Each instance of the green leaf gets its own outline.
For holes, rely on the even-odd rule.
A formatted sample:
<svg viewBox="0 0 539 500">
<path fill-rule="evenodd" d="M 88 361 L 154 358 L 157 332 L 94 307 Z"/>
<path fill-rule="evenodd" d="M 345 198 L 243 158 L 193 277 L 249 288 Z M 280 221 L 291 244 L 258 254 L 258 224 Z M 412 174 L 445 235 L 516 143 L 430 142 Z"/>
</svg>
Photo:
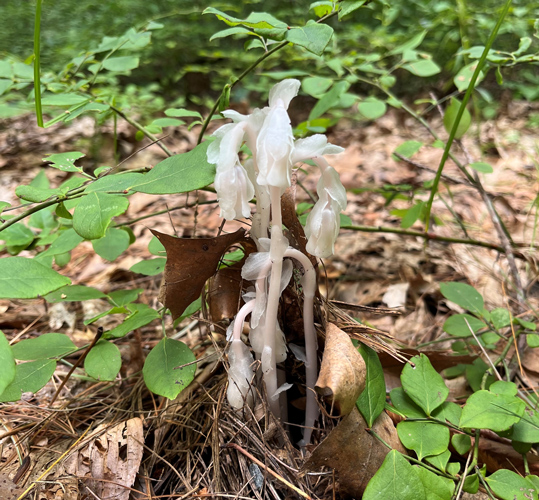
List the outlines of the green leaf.
<svg viewBox="0 0 539 500">
<path fill-rule="evenodd" d="M 446 471 L 447 464 L 451 456 L 451 453 L 448 449 L 441 454 L 428 457 L 425 458 L 425 461 L 442 471 Z"/>
<path fill-rule="evenodd" d="M 363 500 L 427 500 L 425 489 L 416 469 L 396 450 L 391 450 L 386 457 L 382 465 L 369 482 L 362 497 Z"/>
<path fill-rule="evenodd" d="M 411 73 L 417 76 L 422 77 L 429 77 L 440 73 L 441 69 L 435 62 L 430 59 L 424 59 L 404 64 L 402 67 Z"/>
<path fill-rule="evenodd" d="M 471 81 L 473 74 L 477 67 L 478 62 L 474 60 L 474 62 L 462 68 L 454 78 L 454 83 L 458 90 L 461 92 L 465 91 L 468 87 Z M 481 70 L 474 85 L 477 86 L 484 78 L 485 74 Z"/>
<path fill-rule="evenodd" d="M 375 351 L 364 344 L 359 344 L 358 349 L 365 362 L 366 368 L 366 379 L 365 388 L 356 401 L 356 405 L 363 416 L 369 428 L 373 425 L 374 422 L 384 409 L 386 396 L 386 389 L 382 365 Z"/>
<path fill-rule="evenodd" d="M 13 380 L 0 395 L 0 402 L 12 402 L 20 399 L 23 392 L 30 392 L 35 393 L 45 386 L 52 376 L 56 367 L 56 361 L 52 360 L 42 359 L 41 360 L 33 361 L 16 365 L 15 376 Z"/>
<path fill-rule="evenodd" d="M 63 254 L 68 252 L 72 250 L 80 244 L 84 239 L 76 233 L 72 227 L 68 229 L 60 232 L 60 234 L 57 238 L 46 251 L 41 254 L 54 255 Z"/>
<path fill-rule="evenodd" d="M 412 50 L 416 48 L 421 44 L 425 37 L 428 31 L 424 30 L 419 33 L 415 35 L 410 39 L 398 46 L 391 50 L 388 55 L 392 55 L 401 54 L 408 51 Z"/>
<path fill-rule="evenodd" d="M 468 314 L 456 314 L 449 317 L 444 323 L 443 330 L 449 334 L 456 337 L 468 337 L 473 334 L 470 332 L 476 333 L 480 330 L 488 326 L 480 320 Z"/>
<path fill-rule="evenodd" d="M 15 359 L 28 361 L 61 357 L 76 350 L 77 348 L 67 335 L 59 333 L 46 333 L 34 338 L 20 341 L 12 347 Z"/>
<path fill-rule="evenodd" d="M 53 196 L 57 196 L 59 193 L 59 189 L 47 189 L 39 188 L 29 185 L 20 185 L 15 190 L 15 194 L 20 198 L 24 200 L 36 203 L 42 202 Z"/>
<path fill-rule="evenodd" d="M 26 226 L 21 223 L 16 223 L 3 230 L 0 234 L 0 240 L 4 240 L 7 246 L 17 246 L 26 247 L 31 244 L 35 237 L 34 233 Z"/>
<path fill-rule="evenodd" d="M 516 396 L 518 392 L 518 389 L 515 383 L 506 381 L 497 381 L 492 383 L 488 390 L 496 394 L 502 394 L 512 396 Z"/>
<path fill-rule="evenodd" d="M 150 352 L 147 357 L 143 369 L 143 376 L 147 387 L 154 393 L 172 400 L 184 389 L 188 386 L 193 379 L 196 371 L 195 356 L 191 351 L 183 342 L 167 338 L 163 338 Z M 191 363 L 187 366 L 179 367 Z"/>
<path fill-rule="evenodd" d="M 310 20 L 304 27 L 292 27 L 286 31 L 285 39 L 290 42 L 303 47 L 307 50 L 319 56 L 323 54 L 324 50 L 328 44 L 333 34 L 333 28 L 326 24 L 320 23 Z"/>
<path fill-rule="evenodd" d="M 406 212 L 402 219 L 401 223 L 401 227 L 405 229 L 412 227 L 415 222 L 420 218 L 425 207 L 425 202 L 421 201 L 414 205 L 409 209 Z"/>
<path fill-rule="evenodd" d="M 165 248 L 161 242 L 154 236 L 153 236 L 148 245 L 148 249 L 149 251 L 152 255 L 161 256 L 166 255 L 166 251 Z"/>
<path fill-rule="evenodd" d="M 65 286 L 55 291 L 44 296 L 45 300 L 50 303 L 67 302 L 75 302 L 96 299 L 108 297 L 104 293 L 94 288 L 82 285 L 71 285 L 69 286 Z"/>
<path fill-rule="evenodd" d="M 27 299 L 36 298 L 42 296 L 63 286 L 72 283 L 70 279 L 59 274 L 55 271 L 43 265 L 32 259 L 20 257 L 5 257 L 0 260 L 0 298 L 19 299 Z"/>
<path fill-rule="evenodd" d="M 52 214 L 52 208 L 48 207 L 32 214 L 29 219 L 28 224 L 31 227 L 44 230 L 49 229 L 49 230 L 57 227 L 58 223 L 55 219 Z"/>
<path fill-rule="evenodd" d="M 129 246 L 130 240 L 129 235 L 125 230 L 114 228 L 109 228 L 103 238 L 98 239 L 91 241 L 95 252 L 103 258 L 109 261 L 113 261 L 123 253 Z"/>
<path fill-rule="evenodd" d="M 515 397 L 504 394 L 497 394 L 484 390 L 479 390 L 470 396 L 463 410 L 460 421 L 460 427 L 482 429 L 488 429 L 499 432 L 509 429 L 514 424 L 520 420 L 525 410 L 525 402 Z"/>
<path fill-rule="evenodd" d="M 333 84 L 333 80 L 328 78 L 316 77 L 307 77 L 302 80 L 302 90 L 306 93 L 316 98 L 320 98 L 331 86 Z"/>
<path fill-rule="evenodd" d="M 50 163 L 49 167 L 50 166 L 66 172 L 79 172 L 83 169 L 74 165 L 75 161 L 85 156 L 83 153 L 77 152 L 67 152 L 65 153 L 52 154 L 42 159 L 42 161 Z"/>
<path fill-rule="evenodd" d="M 474 162 L 469 165 L 470 167 L 478 172 L 483 173 L 493 173 L 494 169 L 493 168 L 490 164 L 483 162 Z"/>
<path fill-rule="evenodd" d="M 174 126 L 175 127 L 180 126 L 185 124 L 184 120 L 180 120 L 175 118 L 166 117 L 162 117 L 164 118 L 159 118 L 155 120 L 151 123 L 151 126 L 164 127 Z"/>
<path fill-rule="evenodd" d="M 446 421 L 454 425 L 458 426 L 460 419 L 462 411 L 461 407 L 457 403 L 446 401 L 432 413 L 432 417 L 442 421 Z"/>
<path fill-rule="evenodd" d="M 327 111 L 338 104 L 340 100 L 341 96 L 349 87 L 349 83 L 345 81 L 340 81 L 335 84 L 327 93 L 325 93 L 315 105 L 311 111 L 309 115 L 309 120 L 313 120 L 321 116 Z"/>
<path fill-rule="evenodd" d="M 402 144 L 395 149 L 394 153 L 397 153 L 407 158 L 411 158 L 423 145 L 423 142 L 416 141 L 410 140 L 412 141 L 407 141 Z M 393 159 L 397 161 L 402 161 L 397 157 L 393 155 Z"/>
<path fill-rule="evenodd" d="M 367 0 L 345 0 L 339 3 L 340 7 L 338 15 L 338 19 L 340 20 L 346 16 L 359 8 L 365 4 Z"/>
<path fill-rule="evenodd" d="M 535 410 L 528 408 L 527 407 L 521 419 L 521 420 L 514 424 L 512 431 L 509 437 L 514 441 L 526 443 L 539 443 L 539 413 Z"/>
<path fill-rule="evenodd" d="M 375 98 L 370 97 L 364 100 L 358 104 L 358 110 L 361 115 L 370 120 L 374 120 L 381 117 L 386 113 L 387 107 L 385 102 Z"/>
<path fill-rule="evenodd" d="M 316 16 L 320 18 L 332 12 L 333 8 L 333 3 L 327 0 L 318 1 L 313 3 L 309 6 L 309 10 L 313 10 Z"/>
<path fill-rule="evenodd" d="M 210 42 L 216 39 L 228 37 L 234 35 L 253 35 L 255 34 L 245 28 L 239 27 L 234 27 L 232 28 L 226 29 L 218 32 L 211 36 L 209 40 Z"/>
<path fill-rule="evenodd" d="M 110 109 L 110 105 L 96 102 L 90 102 L 82 106 L 78 107 L 65 115 L 64 122 L 68 122 L 73 120 L 77 117 L 84 113 L 92 111 L 97 111 L 98 113 L 102 113 Z"/>
<path fill-rule="evenodd" d="M 251 28 L 264 29 L 269 29 L 279 27 L 286 29 L 287 25 L 283 22 L 278 20 L 270 14 L 261 12 L 253 12 L 244 20 L 239 19 L 229 15 L 212 7 L 208 7 L 203 12 L 203 14 L 213 14 L 230 26 L 234 26 L 243 25 Z"/>
<path fill-rule="evenodd" d="M 500 329 L 510 325 L 511 323 L 511 318 L 510 314 L 508 310 L 504 308 L 496 308 L 490 312 L 491 316 L 491 320 L 493 324 L 496 329 Z"/>
<path fill-rule="evenodd" d="M 131 189 L 138 192 L 150 194 L 172 194 L 188 192 L 207 186 L 213 182 L 215 175 L 215 166 L 207 162 L 206 152 L 210 142 L 206 141 L 187 153 L 175 155 L 164 160 L 159 163 L 147 174 L 142 177 Z"/>
<path fill-rule="evenodd" d="M 515 472 L 507 469 L 500 469 L 485 479 L 496 496 L 503 500 L 537 500 L 539 491 L 535 483 L 528 479 L 521 476 Z"/>
<path fill-rule="evenodd" d="M 471 439 L 469 435 L 465 434 L 454 434 L 451 439 L 451 442 L 456 451 L 461 455 L 465 455 L 471 448 Z"/>
<path fill-rule="evenodd" d="M 397 431 L 402 444 L 408 449 L 415 451 L 419 460 L 422 460 L 425 456 L 442 454 L 448 447 L 450 436 L 449 429 L 445 426 L 430 422 L 419 422 L 401 421 L 397 426 Z"/>
<path fill-rule="evenodd" d="M 71 254 L 70 252 L 62 254 L 58 254 L 54 256 L 54 261 L 56 265 L 60 267 L 64 267 L 70 262 L 71 258 Z"/>
<path fill-rule="evenodd" d="M 166 258 L 162 257 L 164 258 L 159 258 L 144 260 L 137 263 L 133 265 L 129 270 L 133 272 L 149 276 L 153 276 L 162 273 L 164 270 L 166 262 Z"/>
<path fill-rule="evenodd" d="M 132 186 L 144 180 L 145 176 L 144 174 L 132 172 L 117 174 L 111 174 L 101 177 L 87 187 L 85 192 L 89 193 L 93 192 L 116 191 L 118 192 L 131 189 Z"/>
<path fill-rule="evenodd" d="M 451 500 L 455 489 L 455 484 L 451 479 L 440 476 L 420 466 L 415 466 L 417 473 L 423 484 L 426 495 L 426 500 Z"/>
<path fill-rule="evenodd" d="M 75 209 L 73 216 L 73 228 L 82 237 L 90 240 L 104 237 L 112 218 L 123 213 L 127 210 L 129 203 L 126 197 L 95 192 L 85 196 Z"/>
<path fill-rule="evenodd" d="M 443 120 L 444 126 L 447 132 L 450 133 L 452 129 L 456 119 L 461 103 L 457 98 L 451 98 L 451 104 L 446 108 Z M 468 130 L 471 124 L 472 119 L 470 114 L 468 110 L 465 108 L 463 114 L 457 128 L 455 136 L 456 139 L 460 139 Z"/>
<path fill-rule="evenodd" d="M 9 343 L 3 332 L 0 329 L 0 394 L 12 383 L 15 377 L 16 369 L 12 348 Z"/>
<path fill-rule="evenodd" d="M 120 351 L 116 345 L 106 340 L 101 339 L 97 343 L 89 352 L 84 361 L 84 367 L 88 375 L 98 380 L 113 381 L 116 377 L 120 370 L 122 362 Z"/>
<path fill-rule="evenodd" d="M 165 111 L 165 115 L 170 117 L 174 117 L 178 118 L 183 117 L 195 117 L 202 120 L 202 116 L 199 112 L 183 109 L 177 109 L 171 108 L 166 110 Z"/>
<path fill-rule="evenodd" d="M 123 322 L 123 323 L 111 330 L 105 333 L 104 338 L 116 338 L 123 337 L 135 329 L 143 327 L 155 319 L 159 318 L 160 316 L 158 312 L 152 308 L 144 304 L 128 304 L 127 307 L 131 313 Z"/>
<path fill-rule="evenodd" d="M 527 345 L 531 348 L 535 348 L 539 347 L 539 335 L 535 334 L 527 334 L 526 337 Z"/>
<path fill-rule="evenodd" d="M 514 318 L 515 323 L 519 324 L 519 325 L 528 330 L 534 331 L 537 329 L 537 325 L 535 323 L 521 319 L 522 318 L 515 317 L 517 318 Z"/>
<path fill-rule="evenodd" d="M 481 358 L 476 358 L 471 365 L 467 365 L 465 374 L 468 383 L 474 392 L 475 392 L 481 389 L 481 383 L 484 375 L 486 371 L 489 367 Z M 487 388 L 496 380 L 493 375 L 488 375 L 486 384 L 485 388 Z"/>
<path fill-rule="evenodd" d="M 123 306 L 135 301 L 143 290 L 139 288 L 138 289 L 126 290 L 120 290 L 109 292 L 108 296 L 112 304 L 119 307 Z"/>
<path fill-rule="evenodd" d="M 441 377 L 432 366 L 427 356 L 422 354 L 415 356 L 409 361 L 416 366 L 414 367 L 407 362 L 401 374 L 401 380 L 403 388 L 406 394 L 430 416 L 432 412 L 444 402 L 448 395 L 449 391 Z"/>
<path fill-rule="evenodd" d="M 475 314 L 482 315 L 484 304 L 483 297 L 471 286 L 465 283 L 452 282 L 448 283 L 440 283 L 440 290 L 443 296 L 447 299 Z"/>
<path fill-rule="evenodd" d="M 42 105 L 59 106 L 70 106 L 79 105 L 85 102 L 89 101 L 89 97 L 85 96 L 81 96 L 74 93 L 61 93 L 57 94 L 45 94 L 42 99 Z"/>
<path fill-rule="evenodd" d="M 130 71 L 138 67 L 140 61 L 139 57 L 135 56 L 122 56 L 118 57 L 112 57 L 103 61 L 103 68 L 110 71 L 119 72 L 123 72 Z"/>
<path fill-rule="evenodd" d="M 408 418 L 414 418 L 412 419 L 421 418 L 419 419 L 426 418 L 426 415 L 420 407 L 415 404 L 409 396 L 407 396 L 402 387 L 398 387 L 390 390 L 390 398 L 392 403 L 396 410 L 404 416 Z"/>
</svg>

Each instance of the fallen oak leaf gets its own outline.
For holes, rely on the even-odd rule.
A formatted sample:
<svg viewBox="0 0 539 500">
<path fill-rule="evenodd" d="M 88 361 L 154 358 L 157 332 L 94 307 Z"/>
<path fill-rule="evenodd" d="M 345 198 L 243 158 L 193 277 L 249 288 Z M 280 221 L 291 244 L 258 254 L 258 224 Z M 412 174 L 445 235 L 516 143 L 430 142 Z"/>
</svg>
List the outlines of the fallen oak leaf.
<svg viewBox="0 0 539 500">
<path fill-rule="evenodd" d="M 151 231 L 164 246 L 167 254 L 167 260 L 164 271 L 161 287 L 158 298 L 171 312 L 173 320 L 177 319 L 193 301 L 199 297 L 207 280 L 214 275 L 221 257 L 230 246 L 244 239 L 245 229 L 240 229 L 233 233 L 225 234 L 212 238 L 179 238 L 152 230 Z"/>
<path fill-rule="evenodd" d="M 322 362 L 318 379 L 315 388 L 318 393 L 331 401 L 331 407 L 336 410 L 338 416 L 344 416 L 352 411 L 360 394 L 364 390 L 366 381 L 366 366 L 363 358 L 353 344 L 349 336 L 334 324 L 328 323 L 326 331 L 326 340 Z"/>
</svg>

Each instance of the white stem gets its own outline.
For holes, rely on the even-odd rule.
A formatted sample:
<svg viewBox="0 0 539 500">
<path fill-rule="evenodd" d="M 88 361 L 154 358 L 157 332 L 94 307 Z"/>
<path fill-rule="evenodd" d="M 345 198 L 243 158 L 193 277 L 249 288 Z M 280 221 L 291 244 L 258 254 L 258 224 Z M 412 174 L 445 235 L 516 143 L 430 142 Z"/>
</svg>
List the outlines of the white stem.
<svg viewBox="0 0 539 500">
<path fill-rule="evenodd" d="M 241 335 L 246 317 L 254 310 L 255 300 L 251 300 L 245 303 L 237 314 L 234 320 L 233 336 L 233 340 L 241 340 Z"/>
<path fill-rule="evenodd" d="M 303 435 L 303 445 L 309 444 L 314 425 L 319 415 L 319 409 L 314 388 L 317 380 L 317 341 L 314 323 L 314 297 L 316 290 L 316 272 L 311 262 L 307 256 L 298 250 L 288 248 L 285 253 L 285 257 L 289 257 L 298 261 L 302 266 L 304 270 L 303 292 L 304 296 L 303 312 L 306 358 L 305 366 L 306 368 L 306 384 L 307 388 L 306 397 L 306 402 L 305 425 Z"/>
</svg>

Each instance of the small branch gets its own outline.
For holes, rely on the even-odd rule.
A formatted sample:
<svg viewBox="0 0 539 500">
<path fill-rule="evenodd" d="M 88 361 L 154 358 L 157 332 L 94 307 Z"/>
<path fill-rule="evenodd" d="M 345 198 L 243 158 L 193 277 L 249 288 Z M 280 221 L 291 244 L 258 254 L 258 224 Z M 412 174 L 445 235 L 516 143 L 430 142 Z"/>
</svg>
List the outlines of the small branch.
<svg viewBox="0 0 539 500">
<path fill-rule="evenodd" d="M 400 153 L 395 152 L 392 154 L 401 160 L 404 161 L 414 167 L 431 173 L 436 175 L 436 171 L 427 166 L 413 160 L 400 154 Z M 473 187 L 472 183 L 442 173 L 442 178 L 451 183 L 459 185 L 463 185 Z"/>
</svg>

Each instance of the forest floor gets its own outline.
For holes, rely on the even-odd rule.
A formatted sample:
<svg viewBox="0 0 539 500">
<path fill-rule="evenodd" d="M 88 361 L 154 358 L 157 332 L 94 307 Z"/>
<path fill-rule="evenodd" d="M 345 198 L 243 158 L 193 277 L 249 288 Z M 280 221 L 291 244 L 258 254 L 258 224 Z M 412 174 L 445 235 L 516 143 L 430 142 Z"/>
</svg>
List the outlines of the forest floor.
<svg viewBox="0 0 539 500">
<path fill-rule="evenodd" d="M 120 377 L 113 385 L 73 376 L 53 406 L 48 405 L 70 367 L 60 364 L 52 381 L 35 395 L 24 394 L 21 402 L 1 405 L 0 498 L 17 498 L 35 480 L 38 499 L 116 498 L 120 499 L 195 498 L 212 497 L 214 491 L 228 492 L 230 498 L 283 498 L 290 490 L 282 481 L 287 480 L 314 498 L 332 498 L 336 477 L 328 472 L 313 475 L 300 474 L 301 454 L 289 444 L 274 446 L 268 431 L 250 429 L 242 438 L 250 452 L 265 464 L 265 469 L 240 451 L 219 449 L 226 441 L 246 431 L 237 415 L 227 409 L 223 391 L 226 382 L 218 353 L 225 345 L 222 335 L 214 343 L 206 338 L 204 323 L 188 317 L 176 330 L 200 359 L 194 385 L 171 403 L 150 395 L 137 375 L 147 353 L 163 336 L 159 320 L 116 342 L 122 353 L 123 366 Z M 342 228 L 334 256 L 324 262 L 321 292 L 329 299 L 353 304 L 400 308 L 401 316 L 354 313 L 362 322 L 393 335 L 398 349 L 419 348 L 449 356 L 452 340 L 441 329 L 453 306 L 439 292 L 440 281 L 465 281 L 482 293 L 489 308 L 511 306 L 507 261 L 502 253 L 482 246 L 436 241 L 401 233 L 399 211 L 411 207 L 411 201 L 426 201 L 429 193 L 424 184 L 434 178 L 442 153 L 425 129 L 400 113 L 392 110 L 373 124 L 360 124 L 343 121 L 329 134 L 331 142 L 347 149 L 332 161 L 350 195 L 346 214 L 351 226 L 381 227 L 376 233 Z M 501 119 L 485 122 L 454 150 L 458 158 L 491 163 L 495 172 L 480 176 L 511 236 L 522 247 L 514 252 L 528 298 L 534 307 L 539 306 L 539 286 L 537 282 L 536 231 L 539 185 L 539 129 L 529 127 L 529 108 L 516 102 Z M 202 204 L 195 208 L 180 208 L 189 203 L 216 199 L 212 192 L 200 191 L 195 195 L 131 195 L 129 210 L 115 221 L 128 224 L 138 239 L 112 264 L 95 254 L 89 241 L 74 249 L 70 263 L 59 271 L 78 283 L 109 291 L 132 288 L 143 288 L 139 301 L 159 309 L 160 276 L 144 276 L 129 271 L 134 264 L 149 257 L 150 229 L 183 237 L 215 236 L 221 225 L 217 204 Z M 31 115 L 0 123 L 0 199 L 16 205 L 15 186 L 29 183 L 43 167 L 42 159 L 47 154 L 69 151 L 87 152 L 81 163 L 90 171 L 101 165 L 114 165 L 112 128 L 96 126 L 92 119 L 74 120 L 69 127 L 37 128 Z M 109 307 L 100 299 L 81 303 L 46 304 L 44 300 L 22 301 L 0 300 L 0 327 L 12 342 L 51 331 L 67 333 L 78 346 L 92 341 L 96 328 L 84 326 L 84 321 Z M 429 230 L 439 237 L 475 240 L 501 245 L 491 219 L 478 191 L 465 183 L 457 167 L 449 160 L 440 190 L 444 200 L 434 202 L 435 225 Z M 119 123 L 119 149 L 125 170 L 151 166 L 166 157 L 156 144 L 137 152 L 145 143 L 135 142 L 131 126 Z M 185 152 L 196 145 L 196 130 L 171 132 L 163 141 L 175 153 Z M 297 201 L 308 202 L 317 178 L 307 165 L 297 172 Z M 414 165 L 391 156 L 396 147 L 410 139 L 426 144 L 413 158 Z M 76 477 L 95 475 L 87 463 L 100 454 L 102 467 L 108 467 L 107 480 L 79 482 Z M 528 348 L 521 362 L 536 383 L 539 379 L 539 354 Z M 453 401 L 471 393 L 463 376 L 447 381 Z M 387 390 L 399 385 L 400 364 L 385 360 Z M 52 188 L 66 179 L 68 173 L 46 169 Z M 441 119 L 434 114 L 428 117 L 429 125 L 445 139 Z M 87 429 L 93 440 L 75 448 L 72 441 Z M 111 314 L 97 324 L 109 330 L 119 321 Z M 316 440 L 320 440 L 336 425 L 328 418 Z M 223 229 L 229 233 L 246 224 L 242 222 L 228 222 Z M 272 469 L 280 478 L 270 480 L 264 470 Z M 55 461 L 68 452 L 71 458 L 57 466 Z M 131 489 L 119 484 L 125 477 L 131 478 Z M 419 221 L 408 231 L 421 231 L 423 226 Z M 164 323 L 167 331 L 173 332 L 170 318 Z M 259 477 L 267 479 L 264 487 L 258 486 Z M 539 471 L 539 463 L 529 465 Z"/>
</svg>

